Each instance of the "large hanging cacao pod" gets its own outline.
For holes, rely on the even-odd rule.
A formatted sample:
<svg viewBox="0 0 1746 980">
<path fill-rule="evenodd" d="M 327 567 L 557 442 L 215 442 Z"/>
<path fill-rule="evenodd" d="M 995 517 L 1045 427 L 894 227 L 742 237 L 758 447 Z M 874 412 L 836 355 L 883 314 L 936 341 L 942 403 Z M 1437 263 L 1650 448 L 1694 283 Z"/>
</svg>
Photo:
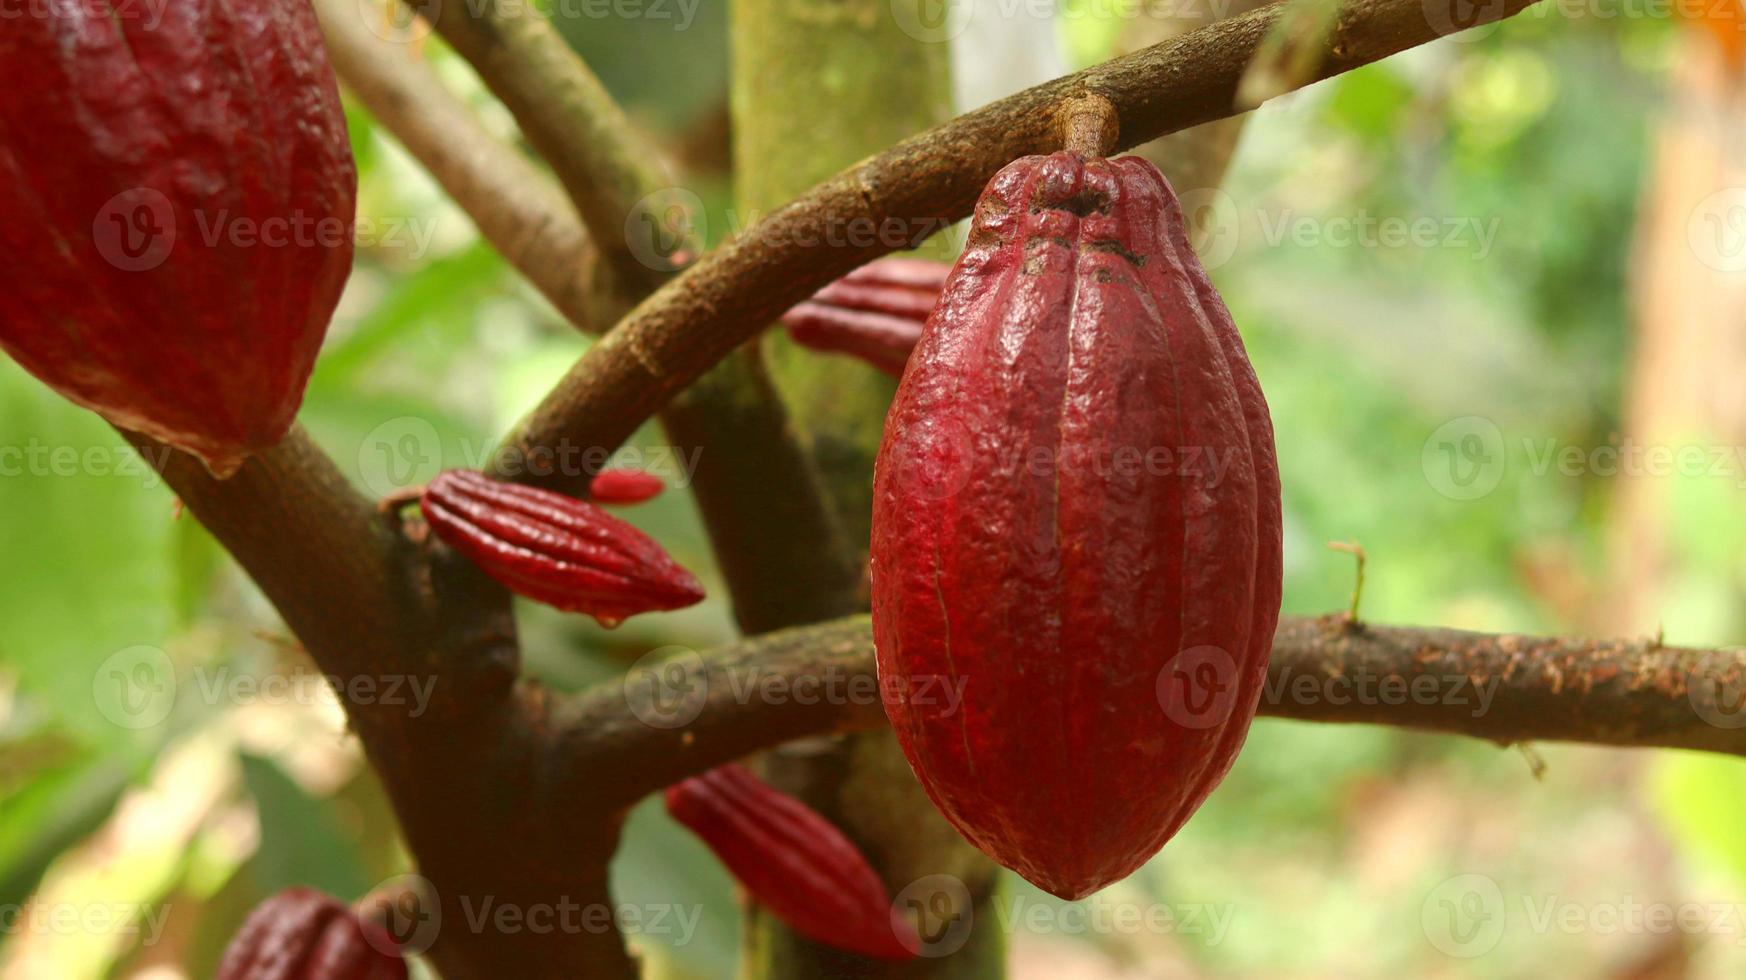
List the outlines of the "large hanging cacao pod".
<svg viewBox="0 0 1746 980">
<path fill-rule="evenodd" d="M 308 0 L 119 4 L 111 0 L 60 0 L 23 9 L 0 30 L 0 264 L 0 344 L 29 371 L 81 406 L 200 456 L 220 476 L 232 472 L 246 455 L 274 445 L 288 431 L 350 265 L 357 179 L 333 75 Z"/>
<path fill-rule="evenodd" d="M 1065 152 L 1018 160 L 997 174 L 978 203 L 968 243 L 909 363 L 889 416 L 877 466 L 872 540 L 874 635 L 888 714 L 911 765 L 937 807 L 972 843 L 1050 893 L 1075 899 L 1130 874 L 1178 830 L 1230 768 L 1255 710 L 1281 600 L 1280 485 L 1268 412 L 1234 324 L 1187 242 L 1179 203 L 1158 170 L 1140 158 L 1088 159 Z M 961 699 L 940 697 L 941 679 L 963 685 Z"/>
</svg>

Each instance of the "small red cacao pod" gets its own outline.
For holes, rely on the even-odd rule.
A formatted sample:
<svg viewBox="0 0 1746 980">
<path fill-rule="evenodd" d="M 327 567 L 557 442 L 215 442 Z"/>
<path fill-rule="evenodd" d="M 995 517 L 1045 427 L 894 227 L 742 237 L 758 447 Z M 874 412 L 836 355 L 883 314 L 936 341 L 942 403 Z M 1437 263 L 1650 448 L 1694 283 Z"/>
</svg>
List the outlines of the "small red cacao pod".
<svg viewBox="0 0 1746 980">
<path fill-rule="evenodd" d="M 406 980 L 408 967 L 388 934 L 377 924 L 361 919 L 345 903 L 309 888 L 295 887 L 281 891 L 256 907 L 228 946 L 216 974 L 216 980 Z"/>
<path fill-rule="evenodd" d="M 893 376 L 900 376 L 909 357 L 921 335 L 923 324 L 934 307 L 951 265 L 930 260 L 898 258 L 874 261 L 831 283 L 784 315 L 782 321 L 793 341 L 813 350 L 851 355 Z"/>
<path fill-rule="evenodd" d="M 937 807 L 973 844 L 1049 892 L 1070 900 L 1130 874 L 1172 837 L 1224 776 L 1240 748 L 1257 704 L 1281 599 L 1280 487 L 1268 410 L 1232 319 L 1188 244 L 1178 200 L 1154 166 L 1137 158 L 1103 160 L 1058 153 L 1021 159 L 1000 171 L 979 200 L 967 244 L 898 389 L 877 461 L 871 549 L 874 638 L 887 711 L 908 760 Z M 924 697 L 942 678 L 962 688 L 959 698 Z"/>
<path fill-rule="evenodd" d="M 0 45 L 0 190 L 0 344 L 26 369 L 78 404 L 196 455 L 216 474 L 229 475 L 247 455 L 277 444 L 291 424 L 351 263 L 356 176 L 337 88 L 308 0 L 260 0 L 248 4 L 178 3 L 128 9 L 109 0 L 58 0 L 7 18 Z"/>
<path fill-rule="evenodd" d="M 437 476 L 423 491 L 420 508 L 436 534 L 510 591 L 566 611 L 589 614 L 610 628 L 635 613 L 675 609 L 698 603 L 704 595 L 700 582 L 647 535 L 591 504 L 548 491 L 495 481 L 474 470 L 447 470 Z"/>
<path fill-rule="evenodd" d="M 920 945 L 911 925 L 894 907 L 879 877 L 853 843 L 829 821 L 797 799 L 773 789 L 742 766 L 727 765 L 674 785 L 664 794 L 668 814 L 703 840 L 752 897 L 795 931 L 819 943 L 875 958 L 901 960 L 912 958 Z"/>
<path fill-rule="evenodd" d="M 665 483 L 659 476 L 642 470 L 623 468 L 602 471 L 591 481 L 589 495 L 597 503 L 611 505 L 629 505 L 644 502 L 657 496 L 665 490 Z"/>
</svg>

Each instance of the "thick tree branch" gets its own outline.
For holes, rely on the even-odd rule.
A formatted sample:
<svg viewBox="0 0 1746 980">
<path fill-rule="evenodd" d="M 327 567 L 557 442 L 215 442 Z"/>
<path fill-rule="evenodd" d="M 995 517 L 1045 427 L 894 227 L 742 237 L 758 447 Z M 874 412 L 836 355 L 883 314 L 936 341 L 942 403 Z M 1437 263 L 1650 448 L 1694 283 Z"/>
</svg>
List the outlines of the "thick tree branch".
<svg viewBox="0 0 1746 980">
<path fill-rule="evenodd" d="M 1260 714 L 1307 721 L 1369 723 L 1458 734 L 1499 742 L 1566 741 L 1626 747 L 1682 748 L 1746 756 L 1746 651 L 1665 647 L 1651 642 L 1480 633 L 1446 629 L 1352 625 L 1343 617 L 1285 617 L 1276 633 Z M 858 616 L 769 634 L 701 655 L 685 656 L 578 697 L 560 715 L 559 753 L 572 759 L 577 787 L 611 785 L 622 805 L 689 774 L 796 737 L 867 729 L 883 723 L 868 617 Z"/>
<path fill-rule="evenodd" d="M 437 30 L 475 69 L 519 122 L 527 138 L 558 176 L 619 281 L 632 288 L 624 295 L 633 303 L 665 280 L 672 268 L 659 261 L 666 256 L 640 248 L 651 241 L 629 237 L 633 211 L 649 192 L 671 182 L 661 169 L 658 156 L 644 153 L 627 116 L 534 4 L 517 0 L 478 0 L 474 2 L 406 0 L 408 6 L 435 24 Z"/>
<path fill-rule="evenodd" d="M 362 19 L 359 5 L 351 0 L 314 0 L 334 68 L 351 93 L 419 160 L 450 196 L 473 219 L 483 237 L 568 319 L 586 332 L 600 333 L 622 314 L 622 308 L 604 301 L 595 252 L 570 204 L 552 180 L 523 155 L 490 134 L 467 106 L 448 92 L 414 48 L 382 39 Z"/>
<path fill-rule="evenodd" d="M 997 170 L 1016 157 L 1057 148 L 1057 111 L 1066 97 L 1090 91 L 1110 99 L 1120 117 L 1119 149 L 1236 112 L 1233 95 L 1252 54 L 1280 11 L 1275 4 L 1023 92 L 914 137 L 830 179 L 762 220 L 742 237 L 718 249 L 646 300 L 584 357 L 560 386 L 522 422 L 506 443 L 521 454 L 564 444 L 615 446 L 676 393 L 791 306 L 836 276 L 897 247 L 887 228 L 920 238 L 968 214 L 981 188 Z M 1476 8 L 1462 0 L 1352 0 L 1345 5 L 1316 78 L 1330 77 L 1450 33 L 1449 25 L 1471 26 L 1514 15 L 1533 0 L 1509 0 Z M 584 480 L 562 472 L 518 477 L 571 491 Z"/>
</svg>

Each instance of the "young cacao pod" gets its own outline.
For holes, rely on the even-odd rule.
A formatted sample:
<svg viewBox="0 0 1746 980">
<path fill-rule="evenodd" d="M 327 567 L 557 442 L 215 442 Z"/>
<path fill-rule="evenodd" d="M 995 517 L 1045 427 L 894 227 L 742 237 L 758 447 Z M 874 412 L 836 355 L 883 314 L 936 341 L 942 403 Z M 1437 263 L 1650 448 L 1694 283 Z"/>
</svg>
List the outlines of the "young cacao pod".
<svg viewBox="0 0 1746 980">
<path fill-rule="evenodd" d="M 294 887 L 276 894 L 256 907 L 228 946 L 216 974 L 217 980 L 405 980 L 408 976 L 407 964 L 390 937 L 381 927 L 358 917 L 346 904 L 310 888 Z"/>
<path fill-rule="evenodd" d="M 698 602 L 705 596 L 698 580 L 641 531 L 591 504 L 545 490 L 495 481 L 474 470 L 447 470 L 437 476 L 424 490 L 419 503 L 428 523 L 437 535 L 510 591 L 566 611 L 589 614 L 608 628 L 637 613 L 681 608 Z"/>
<path fill-rule="evenodd" d="M 215 474 L 229 475 L 247 455 L 275 445 L 290 426 L 351 263 L 356 176 L 336 86 L 308 0 L 264 0 L 244 5 L 203 2 L 121 7 L 109 0 L 58 0 L 8 17 L 0 35 L 0 195 L 0 347 L 59 393 L 113 421 L 199 456 Z"/>
<path fill-rule="evenodd" d="M 781 317 L 791 339 L 808 349 L 851 355 L 894 377 L 900 377 L 910 355 L 920 337 L 924 323 L 934 307 L 951 266 L 930 260 L 900 258 L 876 260 L 829 284 Z"/>
<path fill-rule="evenodd" d="M 629 505 L 644 502 L 657 496 L 665 490 L 665 483 L 660 477 L 643 470 L 623 468 L 602 471 L 591 481 L 589 495 L 597 503 L 609 505 Z"/>
<path fill-rule="evenodd" d="M 912 958 L 919 946 L 910 922 L 896 911 L 879 877 L 853 843 L 821 815 L 793 797 L 775 790 L 742 766 L 727 765 L 669 787 L 664 797 L 669 814 L 703 840 L 757 902 L 800 934 L 823 944 L 875 958 L 902 960 Z"/>
<path fill-rule="evenodd" d="M 875 644 L 888 715 L 913 769 L 937 807 L 972 843 L 1052 894 L 1075 899 L 1131 873 L 1178 831 L 1228 770 L 1244 739 L 1264 678 L 1281 592 L 1280 494 L 1271 427 L 1260 389 L 1232 320 L 1187 242 L 1179 203 L 1158 170 L 1138 157 L 1108 160 L 1064 152 L 1018 160 L 996 175 L 977 205 L 968 241 L 898 389 L 877 462 L 871 550 Z M 963 685 L 961 699 L 922 698 L 939 677 Z"/>
</svg>

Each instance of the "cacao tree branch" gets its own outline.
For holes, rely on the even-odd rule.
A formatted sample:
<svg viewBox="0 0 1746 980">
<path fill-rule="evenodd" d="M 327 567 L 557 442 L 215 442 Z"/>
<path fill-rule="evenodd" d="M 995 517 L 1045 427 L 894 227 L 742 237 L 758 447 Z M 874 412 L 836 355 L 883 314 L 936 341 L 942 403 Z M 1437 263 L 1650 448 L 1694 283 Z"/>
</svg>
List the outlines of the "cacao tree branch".
<svg viewBox="0 0 1746 980">
<path fill-rule="evenodd" d="M 1284 617 L 1277 629 L 1259 714 L 1308 721 L 1377 724 L 1470 736 L 1495 742 L 1564 741 L 1624 747 L 1680 748 L 1746 756 L 1746 650 L 1679 648 L 1643 641 L 1480 633 L 1449 629 L 1358 625 L 1333 617 Z M 584 693 L 554 713 L 560 748 L 576 761 L 577 793 L 606 782 L 622 805 L 696 771 L 802 736 L 862 730 L 883 724 L 868 617 L 857 616 L 769 634 L 670 662 L 671 671 L 632 672 L 625 680 Z"/>
<path fill-rule="evenodd" d="M 651 296 L 583 357 L 565 380 L 509 435 L 508 444 L 524 452 L 569 438 L 593 445 L 617 445 L 673 395 L 795 303 L 848 270 L 895 249 L 888 237 L 873 232 L 893 220 L 922 235 L 968 214 L 980 189 L 999 168 L 1019 156 L 1054 149 L 1058 136 L 1057 108 L 1070 96 L 1093 91 L 1112 101 L 1121 121 L 1118 149 L 1237 112 L 1233 96 L 1249 60 L 1279 12 L 1277 3 L 1019 93 L 898 144 L 825 182 L 765 218 L 740 238 L 715 251 Z M 1471 26 L 1512 16 L 1535 0 L 1508 0 L 1479 8 L 1460 0 L 1354 0 L 1344 5 L 1316 78 L 1331 77 L 1453 32 L 1450 25 Z M 522 475 L 557 489 L 573 488 L 582 481 L 566 473 Z"/>
<path fill-rule="evenodd" d="M 611 325 L 624 310 L 604 301 L 596 253 L 570 203 L 550 179 L 524 156 L 489 133 L 472 110 L 448 92 L 414 47 L 382 39 L 362 18 L 359 5 L 348 0 L 314 0 L 335 72 L 355 97 L 426 169 L 476 224 L 482 236 L 570 321 L 586 332 L 597 333 Z"/>
<path fill-rule="evenodd" d="M 615 930 L 531 932 L 465 925 L 483 904 L 526 910 L 571 906 L 611 908 L 605 868 L 616 845 L 616 815 L 578 800 L 572 812 L 550 808 L 546 783 L 526 778 L 547 760 L 546 701 L 537 689 L 515 685 L 519 650 L 507 596 L 450 551 L 404 536 L 397 520 L 358 493 L 302 429 L 296 427 L 277 448 L 249 459 L 229 480 L 215 480 L 198 461 L 136 433 L 122 432 L 159 469 L 193 515 L 225 546 L 266 594 L 324 674 L 334 677 L 349 720 L 392 802 L 421 874 L 432 883 L 445 924 L 427 953 L 448 980 L 497 977 L 506 962 L 528 977 L 633 977 L 636 972 Z M 428 692 L 428 702 L 405 695 L 413 689 Z"/>
<path fill-rule="evenodd" d="M 512 0 L 449 2 L 442 0 L 406 0 L 407 5 L 433 23 L 438 31 L 475 69 L 517 120 L 530 143 L 550 165 L 588 226 L 604 260 L 613 268 L 619 282 L 631 287 L 624 295 L 632 303 L 665 281 L 667 270 L 636 253 L 625 231 L 632 207 L 651 190 L 671 183 L 656 155 L 644 153 L 627 116 L 534 4 Z"/>
<path fill-rule="evenodd" d="M 686 459 L 697 453 L 693 489 L 742 629 L 754 631 L 840 615 L 853 609 L 861 568 L 819 489 L 817 479 L 755 350 L 738 351 L 661 411 L 662 425 Z M 625 223 L 641 203 L 667 186 L 660 154 L 640 138 L 592 73 L 539 13 L 519 3 L 441 4 L 436 25 L 504 103 L 561 177 L 592 237 L 617 256 L 602 272 L 618 302 L 613 320 L 669 276 L 654 250 L 634 248 Z M 581 452 L 562 452 L 553 457 L 570 493 L 582 495 L 589 473 L 569 463 Z M 572 440 L 547 447 L 574 450 L 618 446 Z M 529 467 L 545 467 L 547 459 L 519 457 Z M 566 208 L 549 221 L 568 220 Z"/>
</svg>

